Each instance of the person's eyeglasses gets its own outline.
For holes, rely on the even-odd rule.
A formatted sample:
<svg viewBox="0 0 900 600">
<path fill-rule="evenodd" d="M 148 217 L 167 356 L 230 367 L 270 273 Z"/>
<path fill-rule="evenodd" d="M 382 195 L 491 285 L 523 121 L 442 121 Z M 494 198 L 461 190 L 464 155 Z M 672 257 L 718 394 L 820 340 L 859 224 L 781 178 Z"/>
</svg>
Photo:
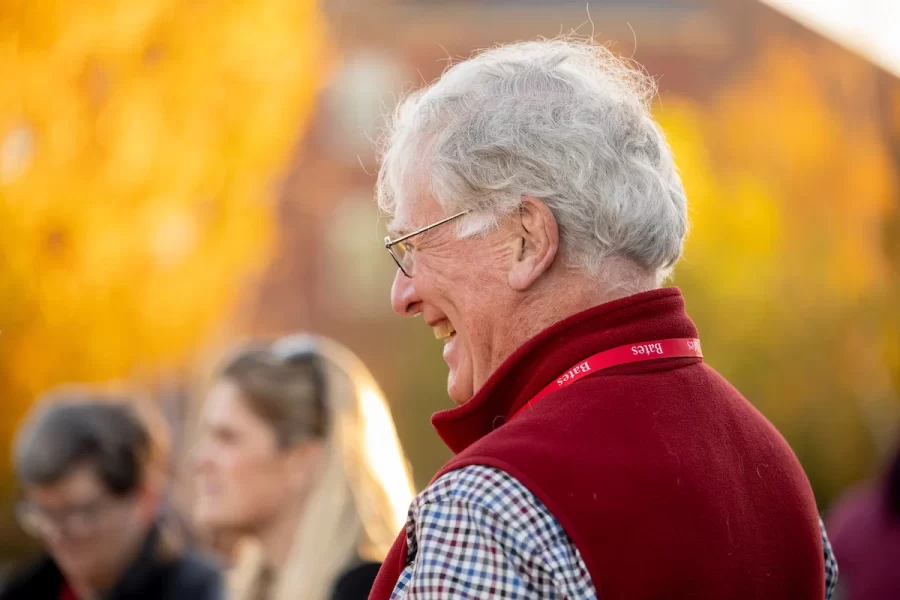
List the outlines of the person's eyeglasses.
<svg viewBox="0 0 900 600">
<path fill-rule="evenodd" d="M 406 277 L 411 278 L 414 259 L 414 249 L 408 242 L 408 240 L 429 230 L 468 214 L 472 210 L 470 209 L 455 214 L 430 225 L 424 227 L 407 234 L 392 241 L 389 236 L 384 239 L 386 248 L 401 271 Z"/>
<path fill-rule="evenodd" d="M 16 507 L 16 513 L 17 521 L 25 532 L 33 537 L 40 538 L 51 532 L 61 533 L 70 536 L 79 536 L 93 529 L 102 519 L 110 505 L 110 500 L 106 498 L 101 498 L 90 502 L 71 506 L 58 510 L 48 510 L 26 500 L 20 501 Z"/>
</svg>

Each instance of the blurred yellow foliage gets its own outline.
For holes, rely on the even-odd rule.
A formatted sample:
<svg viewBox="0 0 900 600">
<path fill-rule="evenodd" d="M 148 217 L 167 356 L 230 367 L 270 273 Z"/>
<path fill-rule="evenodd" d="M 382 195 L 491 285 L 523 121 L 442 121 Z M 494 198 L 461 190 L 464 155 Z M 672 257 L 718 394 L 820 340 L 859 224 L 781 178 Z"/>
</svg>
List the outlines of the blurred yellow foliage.
<svg viewBox="0 0 900 600">
<path fill-rule="evenodd" d="M 233 304 L 246 274 L 264 265 L 270 248 L 273 186 L 307 120 L 324 67 L 324 27 L 313 0 L 208 1 L 108 0 L 97 2 L 25 2 L 2 0 L 0 7 L 0 225 L 0 383 L 3 470 L 10 431 L 34 395 L 59 382 L 100 380 L 125 375 L 137 364 L 176 360 L 197 345 Z"/>
<path fill-rule="evenodd" d="M 881 444 L 889 444 L 897 423 L 896 393 L 890 380 L 892 322 L 900 304 L 899 287 L 885 285 L 892 275 L 885 251 L 885 225 L 900 195 L 896 171 L 874 101 L 878 94 L 875 71 L 850 54 L 784 38 L 771 39 L 749 67 L 736 73 L 717 95 L 701 103 L 667 97 L 656 110 L 681 167 L 691 208 L 692 232 L 675 282 L 685 290 L 689 309 L 698 321 L 709 360 L 775 422 L 792 444 L 825 501 L 848 482 L 865 474 Z"/>
</svg>

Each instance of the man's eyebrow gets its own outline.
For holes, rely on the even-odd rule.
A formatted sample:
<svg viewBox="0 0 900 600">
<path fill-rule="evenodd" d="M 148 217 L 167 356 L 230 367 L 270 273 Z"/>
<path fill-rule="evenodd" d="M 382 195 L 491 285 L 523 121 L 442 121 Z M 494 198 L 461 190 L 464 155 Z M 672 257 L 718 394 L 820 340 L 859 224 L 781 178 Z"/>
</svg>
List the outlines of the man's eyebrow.
<svg viewBox="0 0 900 600">
<path fill-rule="evenodd" d="M 395 220 L 388 224 L 387 228 L 387 232 L 390 238 L 395 238 L 402 237 L 406 232 L 408 228 L 404 223 L 400 221 Z"/>
</svg>

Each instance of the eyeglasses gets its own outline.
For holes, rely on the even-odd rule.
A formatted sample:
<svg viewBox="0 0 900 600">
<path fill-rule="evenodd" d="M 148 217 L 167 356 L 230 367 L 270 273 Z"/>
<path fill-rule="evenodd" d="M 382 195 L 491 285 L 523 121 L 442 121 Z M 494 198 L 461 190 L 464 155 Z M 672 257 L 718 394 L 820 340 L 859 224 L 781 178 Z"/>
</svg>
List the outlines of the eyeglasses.
<svg viewBox="0 0 900 600">
<path fill-rule="evenodd" d="M 33 537 L 40 538 L 51 532 L 61 533 L 69 537 L 76 537 L 81 536 L 93 530 L 102 520 L 112 505 L 112 501 L 107 498 L 99 498 L 93 501 L 52 511 L 25 500 L 19 502 L 16 507 L 16 517 L 23 530 Z"/>
<path fill-rule="evenodd" d="M 419 229 L 393 240 L 389 237 L 385 237 L 385 246 L 401 271 L 406 277 L 411 278 L 414 259 L 414 248 L 406 242 L 413 237 L 421 234 L 429 230 L 468 214 L 472 209 L 468 209 L 448 217 L 437 222 Z"/>
</svg>

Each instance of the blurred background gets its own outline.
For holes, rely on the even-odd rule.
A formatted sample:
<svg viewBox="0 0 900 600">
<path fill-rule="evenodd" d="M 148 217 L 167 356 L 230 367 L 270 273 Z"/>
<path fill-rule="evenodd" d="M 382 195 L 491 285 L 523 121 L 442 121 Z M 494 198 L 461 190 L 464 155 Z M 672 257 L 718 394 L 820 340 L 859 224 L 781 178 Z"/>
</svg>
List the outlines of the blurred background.
<svg viewBox="0 0 900 600">
<path fill-rule="evenodd" d="M 400 94 L 438 77 L 449 61 L 495 43 L 577 31 L 641 62 L 660 82 L 656 113 L 673 146 L 691 202 L 693 230 L 675 279 L 701 332 L 707 360 L 737 386 L 787 437 L 812 481 L 823 514 L 847 487 L 876 474 L 895 444 L 900 415 L 900 55 L 859 24 L 890 24 L 889 2 L 854 3 L 853 31 L 809 16 L 784 0 L 611 0 L 601 1 L 307 0 L 161 0 L 84 2 L 1 0 L 0 5 L 0 543 L 0 563 L 12 563 L 35 548 L 14 523 L 16 496 L 8 449 L 16 426 L 37 395 L 57 383 L 120 380 L 150 392 L 173 426 L 177 461 L 189 450 L 207 373 L 228 347 L 245 338 L 307 329 L 336 337 L 359 353 L 384 387 L 419 488 L 450 455 L 428 424 L 430 413 L 450 405 L 439 344 L 421 321 L 396 318 L 387 301 L 395 266 L 382 246 L 383 226 L 372 198 L 376 160 L 371 139 Z M 189 503 L 188 488 L 181 485 L 173 500 Z"/>
</svg>

